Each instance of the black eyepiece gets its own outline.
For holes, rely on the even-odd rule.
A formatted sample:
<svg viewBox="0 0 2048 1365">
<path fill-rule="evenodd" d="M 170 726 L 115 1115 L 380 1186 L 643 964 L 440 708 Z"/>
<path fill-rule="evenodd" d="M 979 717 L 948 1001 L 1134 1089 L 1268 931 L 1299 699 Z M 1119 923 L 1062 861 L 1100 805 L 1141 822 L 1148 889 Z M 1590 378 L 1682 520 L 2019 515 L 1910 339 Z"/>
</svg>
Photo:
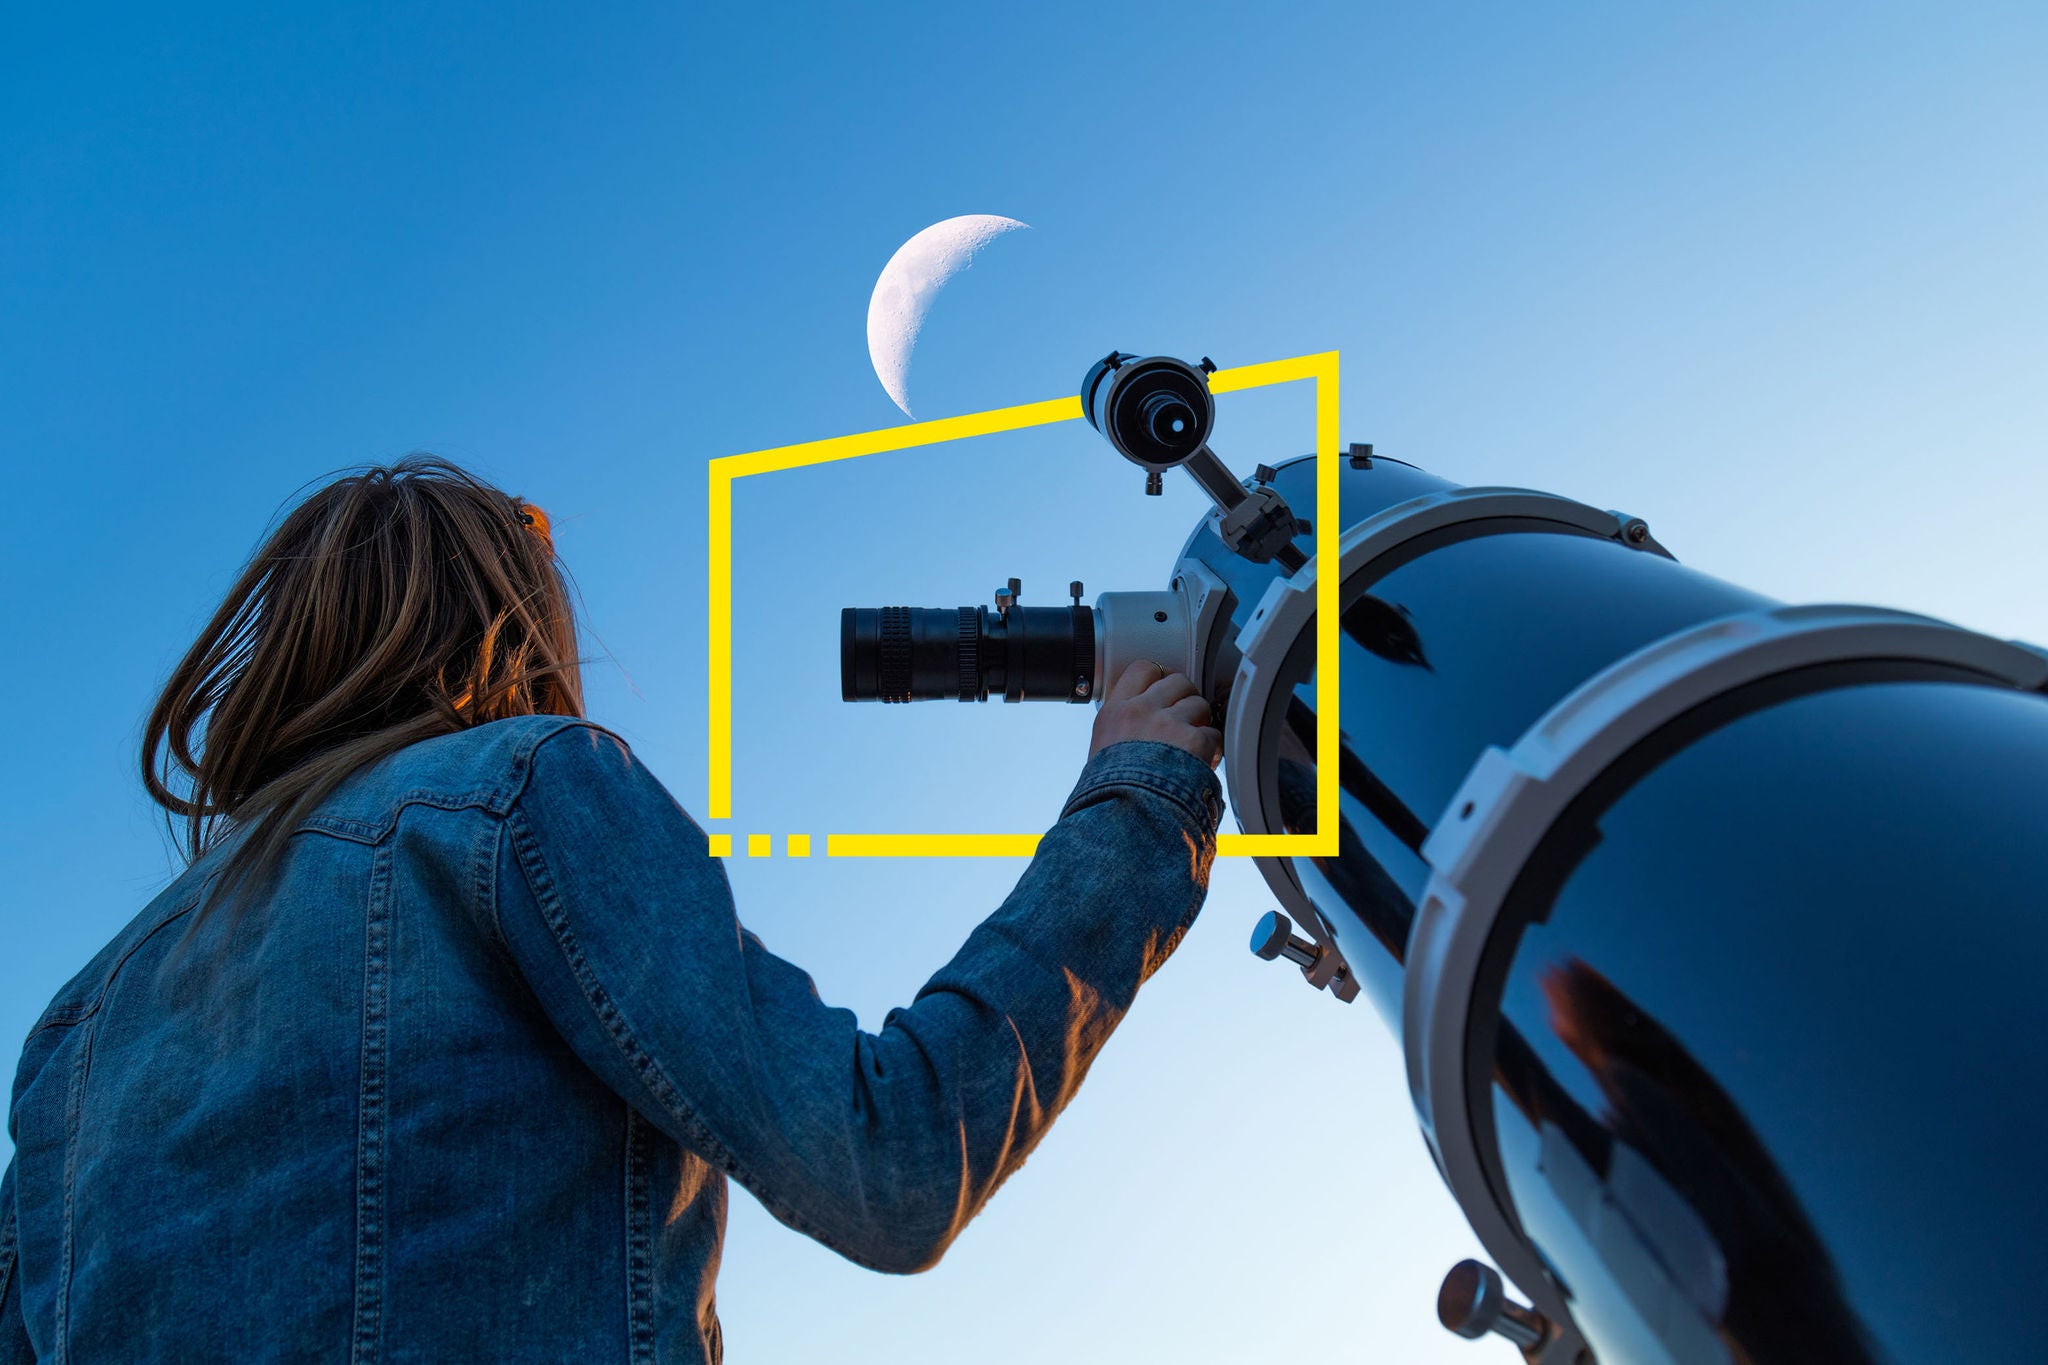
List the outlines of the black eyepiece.
<svg viewBox="0 0 2048 1365">
<path fill-rule="evenodd" d="M 932 608 L 891 607 L 842 609 L 842 700 L 892 703 L 929 700 L 987 701 L 994 694 L 1008 701 L 1041 700 L 1079 703 L 1091 700 L 1095 683 L 1095 629 L 1093 609 L 1078 603 L 1059 607 L 1012 607 L 1000 612 L 984 607 Z"/>
<path fill-rule="evenodd" d="M 1162 389 L 1148 394 L 1140 401 L 1139 408 L 1148 433 L 1158 446 L 1171 448 L 1183 442 L 1187 433 L 1194 429 L 1197 419 L 1192 406 L 1183 398 L 1169 390 Z"/>
</svg>

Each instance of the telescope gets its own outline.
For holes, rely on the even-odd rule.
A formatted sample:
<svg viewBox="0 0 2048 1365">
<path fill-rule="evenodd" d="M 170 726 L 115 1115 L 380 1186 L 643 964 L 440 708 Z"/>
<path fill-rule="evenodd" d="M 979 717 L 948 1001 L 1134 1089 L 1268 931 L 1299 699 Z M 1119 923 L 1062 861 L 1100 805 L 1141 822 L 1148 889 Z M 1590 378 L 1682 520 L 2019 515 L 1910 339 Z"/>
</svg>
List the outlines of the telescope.
<svg viewBox="0 0 2048 1365">
<path fill-rule="evenodd" d="M 842 695 L 848 700 L 1091 701 L 1134 659 L 1188 674 L 1216 709 L 1231 812 L 1246 835 L 1338 832 L 1334 854 L 1257 859 L 1277 906 L 1253 930 L 1253 948 L 1346 1004 L 1363 995 L 1402 1049 L 1422 1138 L 1491 1262 L 1463 1261 L 1444 1279 L 1437 1312 L 1461 1336 L 1505 1338 L 1537 1365 L 2039 1360 L 2044 1329 L 2024 1307 L 2047 1281 L 2048 1020 L 2039 986 L 2048 930 L 2048 652 L 1905 612 L 1866 606 L 1785 604 L 1680 565 L 1642 518 L 1526 488 L 1462 487 L 1358 443 L 1338 453 L 1338 507 L 1316 507 L 1316 455 L 1283 460 L 1240 479 L 1214 451 L 1210 363 L 1112 353 L 1089 369 L 1080 395 L 1089 421 L 1156 492 L 1167 470 L 1186 469 L 1212 501 L 1160 587 L 1024 608 L 1012 579 L 990 607 L 852 609 L 842 612 Z M 1337 810 L 1318 810 L 1315 585 L 1338 575 L 1341 718 Z M 1346 1160 L 1341 1134 L 1328 1134 L 1321 1160 Z M 1329 1046 L 1351 1045 L 1334 1015 Z"/>
</svg>

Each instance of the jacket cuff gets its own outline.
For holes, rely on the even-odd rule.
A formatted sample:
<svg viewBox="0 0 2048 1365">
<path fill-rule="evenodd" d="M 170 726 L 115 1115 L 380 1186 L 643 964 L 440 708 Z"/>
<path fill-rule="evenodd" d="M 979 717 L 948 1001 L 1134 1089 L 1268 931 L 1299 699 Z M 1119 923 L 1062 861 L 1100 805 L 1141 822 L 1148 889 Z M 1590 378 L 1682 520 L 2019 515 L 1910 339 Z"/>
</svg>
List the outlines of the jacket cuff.
<svg viewBox="0 0 2048 1365">
<path fill-rule="evenodd" d="M 1108 788 L 1135 787 L 1166 797 L 1178 805 L 1189 824 L 1208 836 L 1214 836 L 1223 814 L 1222 785 L 1213 770 L 1194 754 L 1177 746 L 1154 740 L 1125 740 L 1096 752 L 1084 767 L 1075 788 L 1062 809 L 1061 818 L 1101 797 Z"/>
</svg>

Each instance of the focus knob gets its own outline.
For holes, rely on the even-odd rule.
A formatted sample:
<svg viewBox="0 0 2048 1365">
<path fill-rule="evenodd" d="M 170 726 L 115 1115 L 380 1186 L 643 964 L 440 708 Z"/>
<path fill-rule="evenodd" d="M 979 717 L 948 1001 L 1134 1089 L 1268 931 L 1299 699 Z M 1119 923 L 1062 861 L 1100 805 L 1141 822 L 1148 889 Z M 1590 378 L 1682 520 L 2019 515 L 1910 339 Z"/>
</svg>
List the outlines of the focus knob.
<svg viewBox="0 0 2048 1365">
<path fill-rule="evenodd" d="M 1466 1259 L 1452 1268 L 1440 1288 L 1437 1306 L 1439 1319 L 1444 1327 L 1458 1336 L 1477 1340 L 1492 1332 L 1527 1350 L 1541 1342 L 1550 1328 L 1547 1320 L 1533 1310 L 1510 1299 L 1499 1271 L 1476 1260 Z"/>
<path fill-rule="evenodd" d="M 1275 960 L 1283 957 L 1303 968 L 1313 967 L 1318 957 L 1314 942 L 1292 935 L 1293 923 L 1287 916 L 1277 911 L 1268 911 L 1258 922 L 1253 931 L 1250 946 L 1255 955 L 1264 960 Z"/>
</svg>

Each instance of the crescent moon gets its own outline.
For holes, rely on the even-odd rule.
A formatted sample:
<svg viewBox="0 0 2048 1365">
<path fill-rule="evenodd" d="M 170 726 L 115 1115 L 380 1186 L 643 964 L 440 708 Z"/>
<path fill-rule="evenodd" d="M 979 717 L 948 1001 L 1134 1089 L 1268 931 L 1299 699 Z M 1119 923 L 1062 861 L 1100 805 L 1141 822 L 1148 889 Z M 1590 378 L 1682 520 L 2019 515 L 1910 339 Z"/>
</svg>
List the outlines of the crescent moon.
<svg viewBox="0 0 2048 1365">
<path fill-rule="evenodd" d="M 976 253 L 997 237 L 1029 224 L 997 215 L 963 215 L 940 221 L 915 234 L 894 253 L 881 272 L 871 296 L 867 327 L 869 353 L 877 378 L 904 415 L 913 417 L 908 398 L 908 375 L 913 348 L 930 309 L 943 285 L 970 265 Z"/>
</svg>

